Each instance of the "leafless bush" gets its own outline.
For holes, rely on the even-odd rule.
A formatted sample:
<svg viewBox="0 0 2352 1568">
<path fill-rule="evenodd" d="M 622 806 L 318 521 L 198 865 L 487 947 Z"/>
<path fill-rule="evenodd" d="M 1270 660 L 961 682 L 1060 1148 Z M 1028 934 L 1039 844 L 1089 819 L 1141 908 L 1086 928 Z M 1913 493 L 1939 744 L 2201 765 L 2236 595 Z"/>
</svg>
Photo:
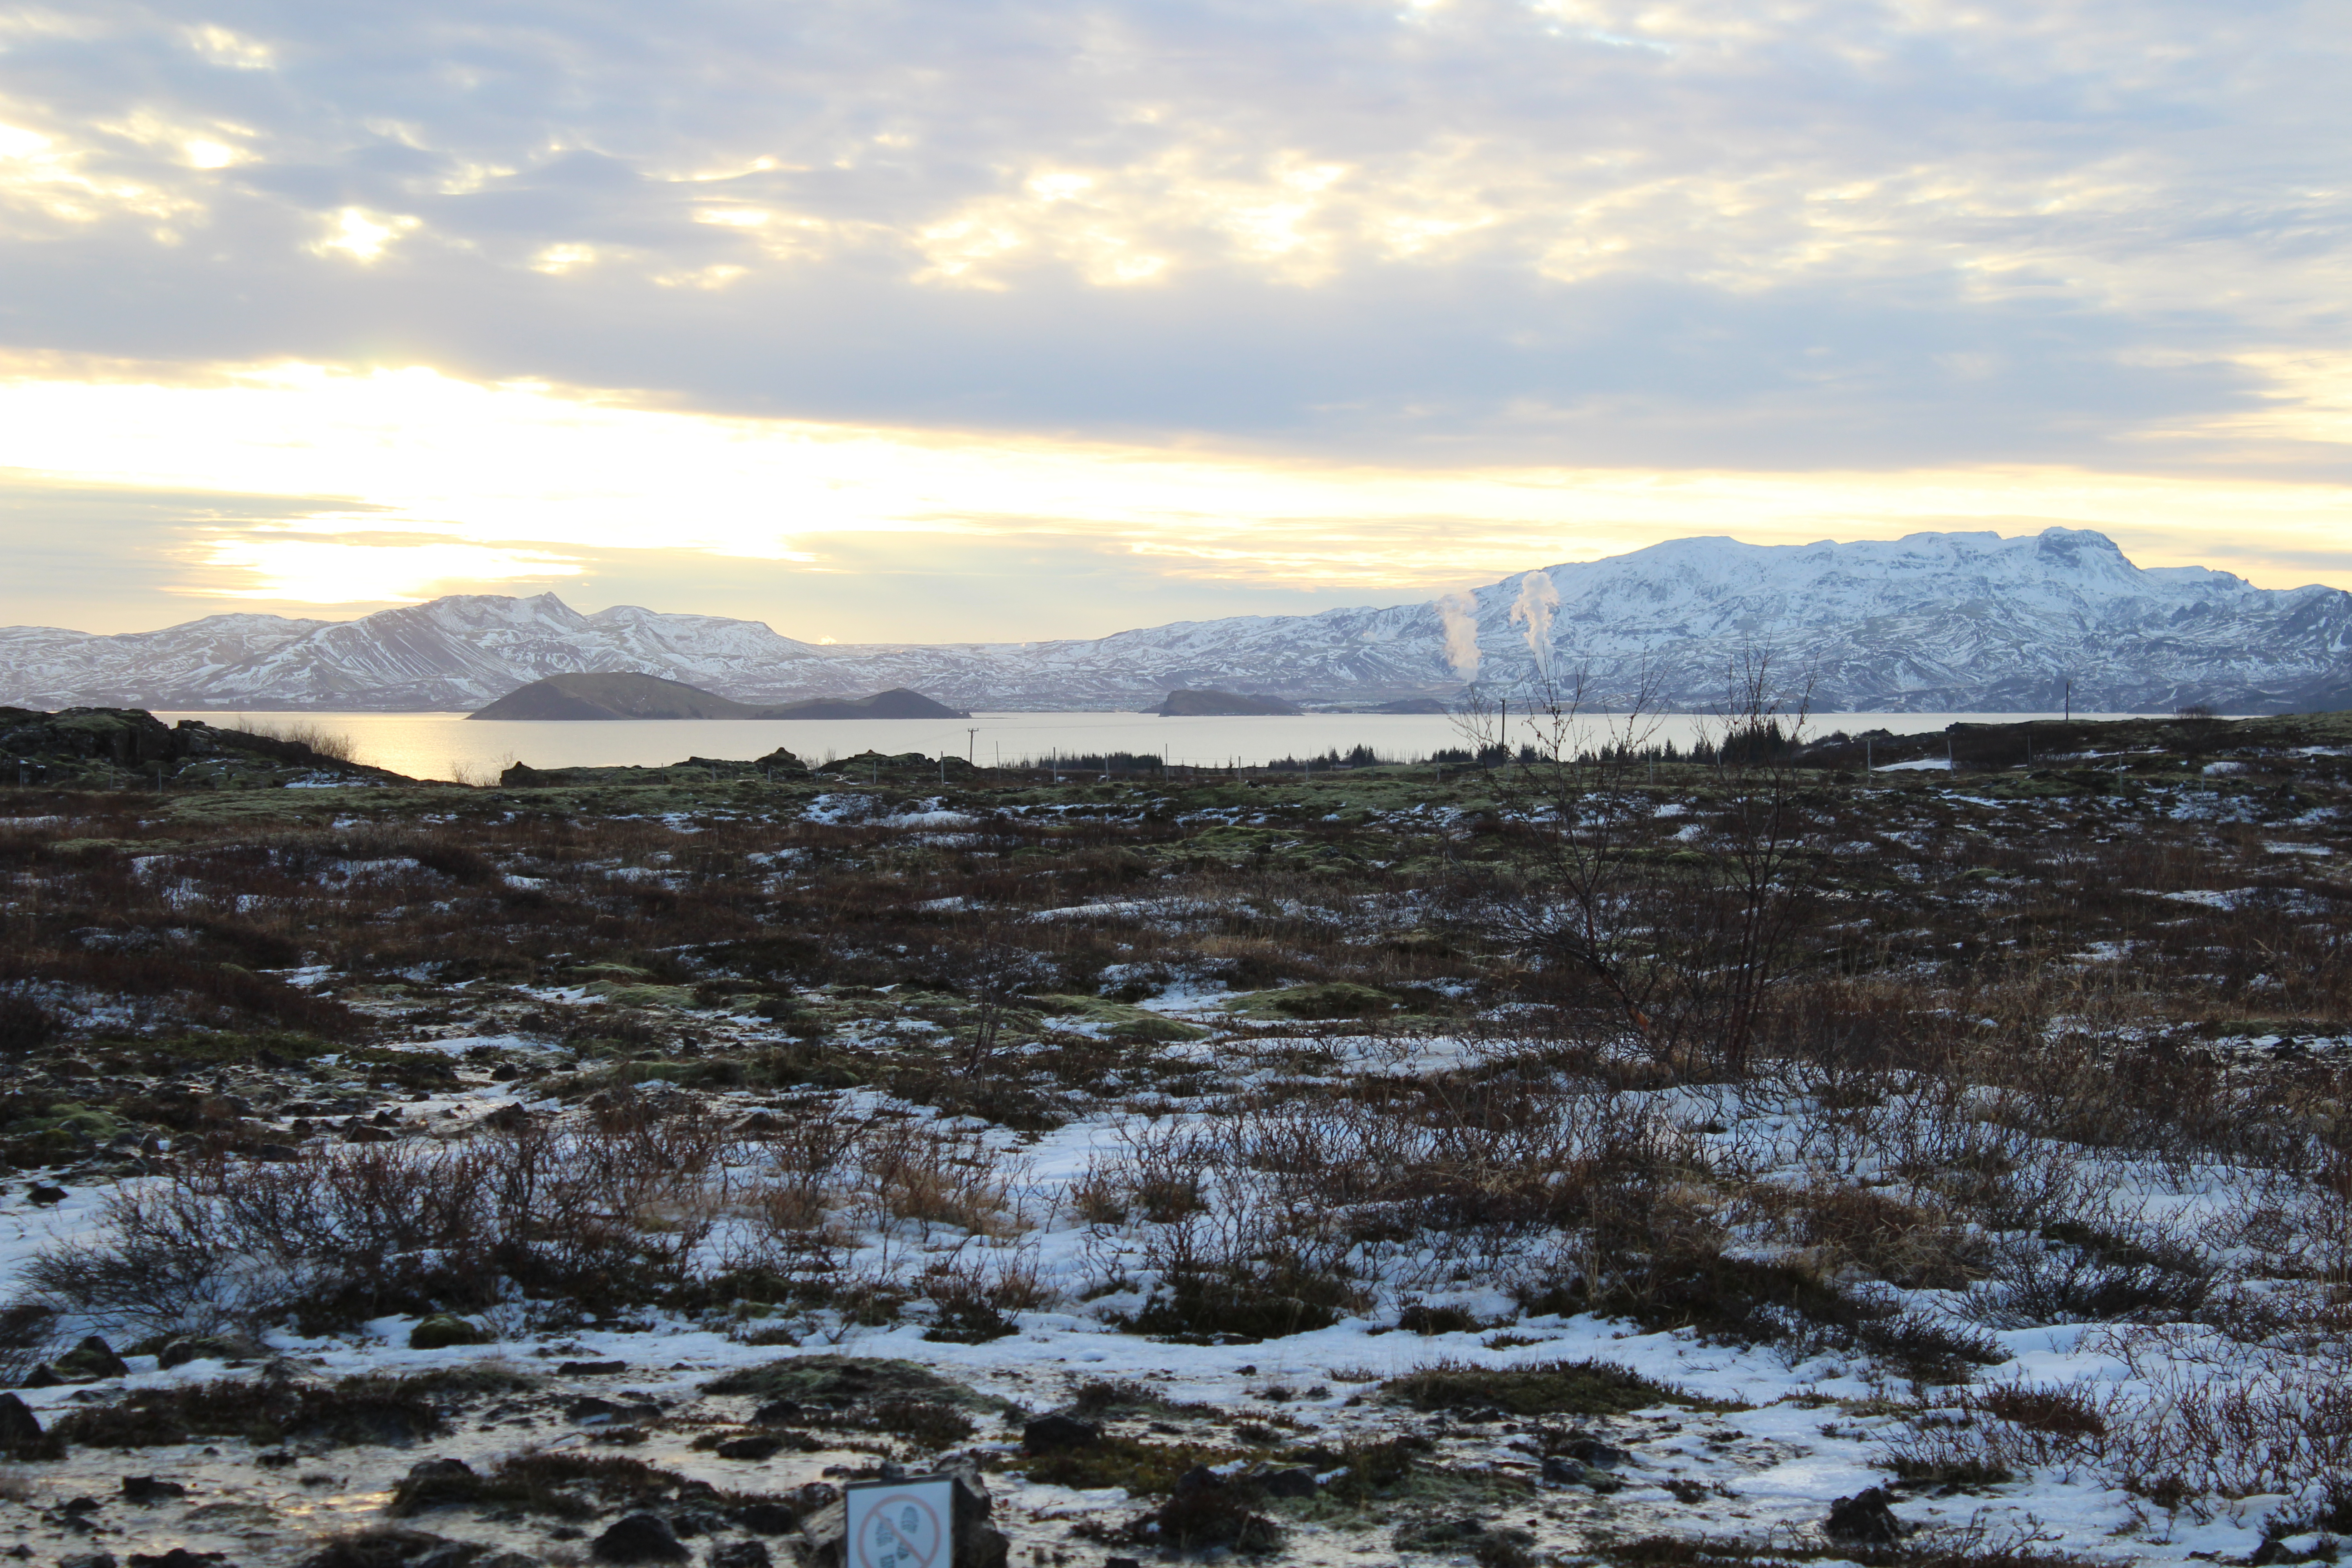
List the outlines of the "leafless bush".
<svg viewBox="0 0 2352 1568">
<path fill-rule="evenodd" d="M 1787 746 L 1806 721 L 1806 696 L 1784 705 L 1769 657 L 1749 653 L 1729 668 L 1720 731 L 1709 743 L 1715 765 L 1682 841 L 1661 834 L 1647 775 L 1658 709 L 1649 689 L 1610 701 L 1623 716 L 1595 721 L 1602 702 L 1579 675 L 1514 721 L 1502 706 L 1468 721 L 1474 742 L 1509 756 L 1496 779 L 1514 855 L 1486 869 L 1484 905 L 1486 922 L 1532 961 L 1529 986 L 1550 1001 L 1574 1005 L 1579 984 L 1594 994 L 1626 1037 L 1676 1072 L 1740 1075 L 1768 1026 L 1775 994 L 1789 978 L 1817 833 Z"/>
<path fill-rule="evenodd" d="M 2079 1383 L 2040 1387 L 2013 1383 L 1965 1393 L 1954 1402 L 1959 1413 L 1930 1414 L 1887 1445 L 1887 1458 L 1899 1473 L 1913 1477 L 2003 1476 L 2035 1467 L 2088 1468 L 2116 1487 L 2169 1508 L 2201 1500 L 2281 1494 L 2301 1500 L 2320 1494 L 2352 1467 L 2352 1396 L 2331 1369 L 2281 1364 L 2220 1379 L 2168 1366 L 2139 1389 Z"/>
<path fill-rule="evenodd" d="M 257 1327 L 290 1317 L 316 1326 L 349 1323 L 391 1311 L 485 1308 L 505 1296 L 563 1301 L 593 1312 L 682 1286 L 718 1215 L 724 1184 L 708 1120 L 689 1113 L 666 1119 L 620 1115 L 601 1128 L 561 1135 L 534 1123 L 458 1143 L 393 1143 L 310 1152 L 288 1163 L 257 1163 L 218 1156 L 189 1162 L 159 1180 L 113 1190 L 94 1234 L 53 1244 L 28 1265 L 26 1279 L 39 1295 L 142 1333 Z"/>
</svg>

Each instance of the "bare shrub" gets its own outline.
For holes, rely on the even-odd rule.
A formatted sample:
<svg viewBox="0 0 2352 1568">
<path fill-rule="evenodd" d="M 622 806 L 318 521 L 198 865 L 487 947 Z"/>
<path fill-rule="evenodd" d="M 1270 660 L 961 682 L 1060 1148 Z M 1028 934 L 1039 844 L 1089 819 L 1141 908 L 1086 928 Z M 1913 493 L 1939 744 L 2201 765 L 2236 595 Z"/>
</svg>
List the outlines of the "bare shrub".
<svg viewBox="0 0 2352 1568">
<path fill-rule="evenodd" d="M 963 1128 L 943 1128 L 910 1120 L 876 1121 L 863 1131 L 852 1151 L 863 1192 L 878 1227 L 910 1225 L 922 1236 L 938 1226 L 950 1226 L 970 1234 L 999 1234 L 1013 1227 L 1015 1174 L 984 1132 Z"/>
<path fill-rule="evenodd" d="M 2352 1462 L 2352 1396 L 2331 1369 L 2293 1364 L 2251 1368 L 2225 1380 L 2168 1364 L 2151 1368 L 2144 1389 L 2080 1383 L 2046 1386 L 2014 1384 L 1966 1392 L 1954 1402 L 1958 1411 L 1925 1415 L 1886 1446 L 1887 1462 L 1906 1479 L 1948 1480 L 1965 1474 L 1999 1479 L 2038 1466 L 2088 1468 L 2110 1484 L 2168 1508 L 2198 1499 L 2282 1494 L 2300 1500 L 2324 1495 Z"/>
<path fill-rule="evenodd" d="M 723 1198 L 711 1120 L 690 1112 L 665 1119 L 616 1113 L 603 1127 L 561 1136 L 534 1122 L 460 1143 L 395 1143 L 308 1152 L 291 1161 L 264 1164 L 213 1156 L 175 1166 L 163 1179 L 110 1192 L 94 1235 L 53 1243 L 28 1264 L 26 1279 L 40 1295 L 142 1334 L 257 1327 L 289 1317 L 316 1327 L 341 1326 L 393 1311 L 483 1309 L 506 1296 L 567 1301 L 593 1311 L 683 1287 Z"/>
<path fill-rule="evenodd" d="M 1741 1074 L 1787 979 L 1809 888 L 1815 830 L 1790 749 L 1805 724 L 1807 695 L 1784 704 L 1769 657 L 1750 651 L 1728 668 L 1725 712 L 1707 748 L 1715 765 L 1686 841 L 1662 840 L 1645 779 L 1658 718 L 1654 691 L 1647 687 L 1606 701 L 1579 675 L 1512 723 L 1504 709 L 1468 721 L 1478 749 L 1508 758 L 1496 780 L 1515 855 L 1486 869 L 1486 921 L 1530 959 L 1529 988 L 1544 1000 L 1575 1005 L 1574 984 L 1589 988 L 1629 1040 L 1675 1072 Z M 1612 708 L 1623 716 L 1598 721 L 1593 714 Z"/>
</svg>

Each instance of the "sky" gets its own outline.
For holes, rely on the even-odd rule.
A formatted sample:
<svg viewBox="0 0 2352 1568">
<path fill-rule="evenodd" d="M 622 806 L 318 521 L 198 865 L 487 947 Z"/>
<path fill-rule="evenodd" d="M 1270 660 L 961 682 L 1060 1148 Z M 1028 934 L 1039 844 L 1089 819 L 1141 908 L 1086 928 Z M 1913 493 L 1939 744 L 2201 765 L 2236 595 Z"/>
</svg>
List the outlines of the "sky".
<svg viewBox="0 0 2352 1568">
<path fill-rule="evenodd" d="M 1780 544 L 1947 529 L 2098 528 L 2144 565 L 2212 564 L 2271 587 L 2352 577 L 2352 5 L 2151 0 L 1330 0 L 532 3 L 0 4 L 0 623 L 124 632 L 237 610 L 341 618 L 448 592 L 516 593 L 756 618 L 808 641 L 1030 640 L 1216 616 L 1401 602 L 1694 533 Z"/>
</svg>

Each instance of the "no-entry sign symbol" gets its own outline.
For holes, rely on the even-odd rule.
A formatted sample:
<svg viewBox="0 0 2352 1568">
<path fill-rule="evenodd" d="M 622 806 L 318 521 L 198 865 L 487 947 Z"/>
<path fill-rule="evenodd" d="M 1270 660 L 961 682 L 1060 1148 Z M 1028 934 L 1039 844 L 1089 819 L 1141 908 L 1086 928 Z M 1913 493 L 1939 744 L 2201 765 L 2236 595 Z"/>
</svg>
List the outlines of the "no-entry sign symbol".
<svg viewBox="0 0 2352 1568">
<path fill-rule="evenodd" d="M 899 1481 L 855 1483 L 845 1489 L 847 1557 L 852 1568 L 951 1568 L 951 1537 L 954 1480 L 950 1478 L 924 1478 Z"/>
</svg>

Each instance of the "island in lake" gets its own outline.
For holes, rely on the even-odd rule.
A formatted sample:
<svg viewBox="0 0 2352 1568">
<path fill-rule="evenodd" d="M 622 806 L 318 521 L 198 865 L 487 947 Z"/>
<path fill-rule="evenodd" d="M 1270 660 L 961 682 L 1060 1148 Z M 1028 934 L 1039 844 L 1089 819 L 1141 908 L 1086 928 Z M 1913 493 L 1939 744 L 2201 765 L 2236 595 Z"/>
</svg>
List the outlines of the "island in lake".
<svg viewBox="0 0 2352 1568">
<path fill-rule="evenodd" d="M 1297 706 L 1275 698 L 1210 689 L 1172 690 L 1154 711 L 1160 716 L 1298 716 L 1302 711 Z"/>
<path fill-rule="evenodd" d="M 467 717 L 477 720 L 527 721 L 935 719 L 963 718 L 969 715 L 902 687 L 856 699 L 815 698 L 782 705 L 747 705 L 681 682 L 638 672 L 588 672 L 552 676 L 521 686 Z"/>
</svg>

